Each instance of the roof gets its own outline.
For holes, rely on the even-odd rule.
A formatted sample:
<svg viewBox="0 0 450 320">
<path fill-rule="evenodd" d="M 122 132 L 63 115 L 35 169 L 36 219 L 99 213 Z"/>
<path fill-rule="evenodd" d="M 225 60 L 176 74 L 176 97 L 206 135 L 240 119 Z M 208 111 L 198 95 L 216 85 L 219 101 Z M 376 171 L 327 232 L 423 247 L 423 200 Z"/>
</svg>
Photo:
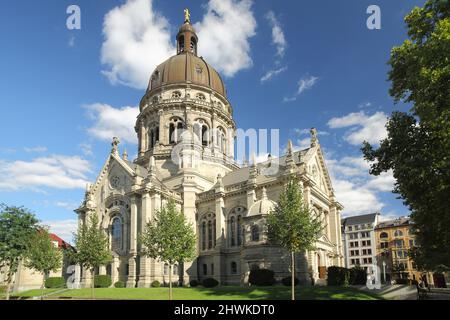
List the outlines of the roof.
<svg viewBox="0 0 450 320">
<path fill-rule="evenodd" d="M 207 87 L 226 97 L 226 91 L 225 86 L 218 72 L 205 61 L 202 57 L 198 57 L 190 52 L 182 52 L 171 57 L 156 67 L 150 79 L 147 91 L 148 93 L 162 86 L 172 84 L 182 84 L 191 83 Z"/>
<path fill-rule="evenodd" d="M 235 184 L 244 182 L 248 180 L 251 166 L 245 166 L 227 173 L 222 179 L 223 185 L 228 186 Z M 257 164 L 257 168 L 260 172 L 262 168 L 263 169 L 268 169 L 269 165 L 274 166 L 278 165 L 283 167 L 285 165 L 286 155 L 278 158 L 274 158 Z M 302 163 L 300 159 L 309 149 L 309 148 L 299 151 L 293 153 L 293 158 L 296 164 Z M 265 174 L 259 174 L 257 177 L 257 182 L 261 183 L 273 177 L 274 176 L 263 175 Z"/>
<path fill-rule="evenodd" d="M 371 213 L 369 214 L 360 215 L 356 216 L 353 216 L 342 219 L 341 223 L 343 226 L 348 225 L 355 225 L 360 224 L 371 223 L 375 222 L 376 216 L 380 214 L 381 213 Z"/>
<path fill-rule="evenodd" d="M 409 217 L 398 217 L 400 218 L 385 221 L 378 223 L 375 229 L 388 228 L 392 227 L 405 226 L 413 224 L 413 223 Z"/>
<path fill-rule="evenodd" d="M 67 249 L 68 248 L 72 248 L 72 246 L 68 243 L 55 234 L 54 233 L 50 233 L 49 235 L 52 240 L 58 242 L 58 247 L 61 248 Z"/>
</svg>

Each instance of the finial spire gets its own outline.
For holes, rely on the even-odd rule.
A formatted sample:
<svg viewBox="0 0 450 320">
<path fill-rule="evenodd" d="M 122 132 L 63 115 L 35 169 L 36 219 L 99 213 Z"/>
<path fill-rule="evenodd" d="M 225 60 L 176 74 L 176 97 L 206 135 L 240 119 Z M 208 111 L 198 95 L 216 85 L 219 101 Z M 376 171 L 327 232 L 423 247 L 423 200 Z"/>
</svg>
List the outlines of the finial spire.
<svg viewBox="0 0 450 320">
<path fill-rule="evenodd" d="M 125 148 L 122 155 L 123 160 L 127 161 L 128 159 L 128 154 L 126 148 Z"/>
<path fill-rule="evenodd" d="M 265 200 L 267 199 L 267 194 L 266 187 L 263 187 L 262 190 L 262 199 Z"/>
<path fill-rule="evenodd" d="M 185 8 L 184 11 L 184 23 L 190 23 L 190 13 L 188 8 Z"/>
<path fill-rule="evenodd" d="M 315 147 L 316 146 L 318 142 L 317 135 L 317 129 L 315 128 L 311 128 L 310 132 L 311 134 L 311 147 Z"/>
<path fill-rule="evenodd" d="M 112 148 L 111 153 L 113 153 L 117 155 L 119 154 L 118 147 L 118 146 L 120 143 L 120 141 L 118 137 L 113 137 L 112 144 L 111 142 Z"/>
<path fill-rule="evenodd" d="M 292 154 L 293 148 L 292 140 L 290 139 L 288 139 L 287 148 L 287 154 Z"/>
</svg>

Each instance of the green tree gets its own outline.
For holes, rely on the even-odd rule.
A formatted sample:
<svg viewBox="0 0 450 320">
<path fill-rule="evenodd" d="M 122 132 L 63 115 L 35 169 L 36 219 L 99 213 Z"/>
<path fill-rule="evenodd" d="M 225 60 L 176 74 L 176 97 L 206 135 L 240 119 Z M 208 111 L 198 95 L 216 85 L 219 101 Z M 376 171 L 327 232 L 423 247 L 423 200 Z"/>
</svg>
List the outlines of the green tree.
<svg viewBox="0 0 450 320">
<path fill-rule="evenodd" d="M 362 149 L 365 159 L 372 162 L 370 173 L 376 176 L 391 169 L 396 180 L 393 192 L 397 193 L 411 211 L 411 217 L 414 223 L 414 231 L 419 246 L 412 250 L 412 256 L 419 268 L 427 270 L 450 268 L 450 192 L 450 22 L 450 2 L 446 0 L 428 0 L 422 8 L 416 7 L 405 17 L 409 38 L 401 45 L 392 49 L 389 63 L 390 67 L 389 76 L 391 83 L 390 94 L 396 103 L 401 101 L 412 105 L 408 112 L 394 112 L 386 124 L 388 135 L 376 149 L 365 141 Z"/>
<path fill-rule="evenodd" d="M 144 253 L 148 256 L 169 264 L 169 300 L 172 300 L 172 270 L 173 266 L 176 262 L 180 263 L 193 260 L 196 254 L 196 238 L 192 224 L 188 223 L 183 213 L 179 212 L 174 201 L 170 199 L 166 206 L 157 211 L 152 221 L 148 222 L 144 231 L 140 238 Z"/>
<path fill-rule="evenodd" d="M 41 229 L 32 236 L 31 239 L 30 244 L 25 255 L 25 265 L 30 268 L 42 273 L 43 273 L 43 278 L 41 288 L 41 300 L 43 298 L 46 276 L 52 271 L 56 271 L 62 267 L 62 253 L 60 249 L 54 245 L 52 240 L 47 230 L 45 229 Z"/>
<path fill-rule="evenodd" d="M 91 289 L 92 299 L 94 299 L 94 281 L 95 269 L 108 264 L 112 259 L 112 255 L 109 248 L 109 242 L 108 237 L 99 225 L 98 215 L 95 213 L 89 215 L 88 219 L 79 226 L 77 234 L 75 236 L 75 244 L 76 252 L 69 253 L 69 256 L 72 261 L 89 270 L 90 270 L 92 276 Z"/>
<path fill-rule="evenodd" d="M 7 206 L 1 203 L 0 208 L 0 268 L 3 268 L 6 275 L 6 280 L 7 284 L 6 289 L 6 299 L 8 300 L 10 296 L 11 285 L 14 274 L 17 272 L 20 262 L 24 257 L 32 236 L 36 233 L 38 226 L 38 221 L 33 213 L 23 207 Z"/>
<path fill-rule="evenodd" d="M 269 213 L 267 218 L 269 237 L 270 241 L 284 248 L 291 253 L 291 294 L 292 300 L 295 300 L 295 253 L 307 250 L 314 250 L 315 244 L 322 234 L 323 226 L 321 218 L 313 213 L 303 199 L 303 196 L 297 180 L 291 179 L 287 184 L 285 188 L 281 193 L 277 204 L 273 211 Z"/>
</svg>

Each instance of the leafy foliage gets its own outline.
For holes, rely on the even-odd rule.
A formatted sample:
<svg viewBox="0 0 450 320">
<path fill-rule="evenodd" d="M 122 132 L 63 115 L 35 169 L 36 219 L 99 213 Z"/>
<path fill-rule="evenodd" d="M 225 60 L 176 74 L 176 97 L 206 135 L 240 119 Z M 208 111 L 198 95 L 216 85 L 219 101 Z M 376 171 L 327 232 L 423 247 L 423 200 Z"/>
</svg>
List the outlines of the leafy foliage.
<svg viewBox="0 0 450 320">
<path fill-rule="evenodd" d="M 159 281 L 156 280 L 151 283 L 151 287 L 156 288 L 160 287 L 161 285 Z"/>
<path fill-rule="evenodd" d="M 66 283 L 64 278 L 62 277 L 47 277 L 49 278 L 45 279 L 45 288 L 61 288 L 65 287 Z"/>
<path fill-rule="evenodd" d="M 396 182 L 394 192 L 400 195 L 404 202 L 412 211 L 411 217 L 415 224 L 415 234 L 419 246 L 413 250 L 412 257 L 419 268 L 431 270 L 448 270 L 450 266 L 450 215 L 450 83 L 450 1 L 428 0 L 422 8 L 416 7 L 405 18 L 410 39 L 405 40 L 401 46 L 395 47 L 391 50 L 389 79 L 392 83 L 389 94 L 398 102 L 413 103 L 409 112 L 394 112 L 387 124 L 388 137 L 381 142 L 378 149 L 374 149 L 369 143 L 365 142 L 362 150 L 366 159 L 372 162 L 370 174 L 377 175 L 392 169 Z"/>
<path fill-rule="evenodd" d="M 147 224 L 145 229 L 139 239 L 142 245 L 142 251 L 148 256 L 169 264 L 170 268 L 169 277 L 169 298 L 171 298 L 172 292 L 172 266 L 177 262 L 190 261 L 195 258 L 196 250 L 196 238 L 192 224 L 187 222 L 186 218 L 183 213 L 177 211 L 176 205 L 173 200 L 169 200 L 167 204 L 157 211 L 152 221 Z"/>
<path fill-rule="evenodd" d="M 8 300 L 9 296 L 9 290 L 13 276 L 18 268 L 20 260 L 24 258 L 33 235 L 35 235 L 38 229 L 38 221 L 33 213 L 23 207 L 7 206 L 1 203 L 0 208 L 0 267 L 5 268 L 6 272 L 7 291 L 6 296 Z"/>
<path fill-rule="evenodd" d="M 112 285 L 112 281 L 111 276 L 107 275 L 95 275 L 94 280 L 94 286 L 97 288 L 107 288 L 111 286 Z"/>
<path fill-rule="evenodd" d="M 315 248 L 315 244 L 321 235 L 323 228 L 321 218 L 313 214 L 307 205 L 304 203 L 302 193 L 298 184 L 295 180 L 290 180 L 280 196 L 279 201 L 274 210 L 268 215 L 267 219 L 269 235 L 270 240 L 291 252 L 300 252 L 304 250 L 310 250 Z"/>
<path fill-rule="evenodd" d="M 89 220 L 79 226 L 78 232 L 75 236 L 75 242 L 76 252 L 72 253 L 71 257 L 75 262 L 88 269 L 93 270 L 108 263 L 113 259 L 109 249 L 109 241 L 107 236 L 103 230 L 99 226 L 98 216 L 94 213 L 89 216 Z"/>
<path fill-rule="evenodd" d="M 274 272 L 273 270 L 265 269 L 253 269 L 252 271 L 251 269 L 249 276 L 249 280 L 248 280 L 250 284 L 258 286 L 270 286 L 274 284 L 275 282 L 274 276 Z"/>
<path fill-rule="evenodd" d="M 202 281 L 202 285 L 206 288 L 210 288 L 218 286 L 219 282 L 216 279 L 212 278 L 206 278 Z"/>
<path fill-rule="evenodd" d="M 125 283 L 122 281 L 117 281 L 114 285 L 115 288 L 125 288 Z"/>
<path fill-rule="evenodd" d="M 52 271 L 56 271 L 62 267 L 62 262 L 63 256 L 61 250 L 57 247 L 55 247 L 49 234 L 46 229 L 42 229 L 37 232 L 31 237 L 30 244 L 27 249 L 26 256 L 26 266 L 44 274 L 48 274 Z"/>
<path fill-rule="evenodd" d="M 190 284 L 190 287 L 196 287 L 200 284 L 199 283 L 198 281 L 194 279 L 195 280 L 191 280 L 189 284 Z"/>
</svg>

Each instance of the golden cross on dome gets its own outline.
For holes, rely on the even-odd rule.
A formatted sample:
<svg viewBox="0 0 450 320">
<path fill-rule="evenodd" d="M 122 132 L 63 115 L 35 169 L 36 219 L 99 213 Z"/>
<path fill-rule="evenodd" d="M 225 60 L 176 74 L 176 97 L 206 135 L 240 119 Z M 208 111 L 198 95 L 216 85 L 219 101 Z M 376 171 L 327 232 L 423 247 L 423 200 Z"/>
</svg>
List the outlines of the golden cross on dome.
<svg viewBox="0 0 450 320">
<path fill-rule="evenodd" d="M 185 8 L 187 9 L 184 9 L 184 15 L 185 17 L 184 22 L 186 23 L 190 23 L 190 16 L 189 9 Z"/>
</svg>

